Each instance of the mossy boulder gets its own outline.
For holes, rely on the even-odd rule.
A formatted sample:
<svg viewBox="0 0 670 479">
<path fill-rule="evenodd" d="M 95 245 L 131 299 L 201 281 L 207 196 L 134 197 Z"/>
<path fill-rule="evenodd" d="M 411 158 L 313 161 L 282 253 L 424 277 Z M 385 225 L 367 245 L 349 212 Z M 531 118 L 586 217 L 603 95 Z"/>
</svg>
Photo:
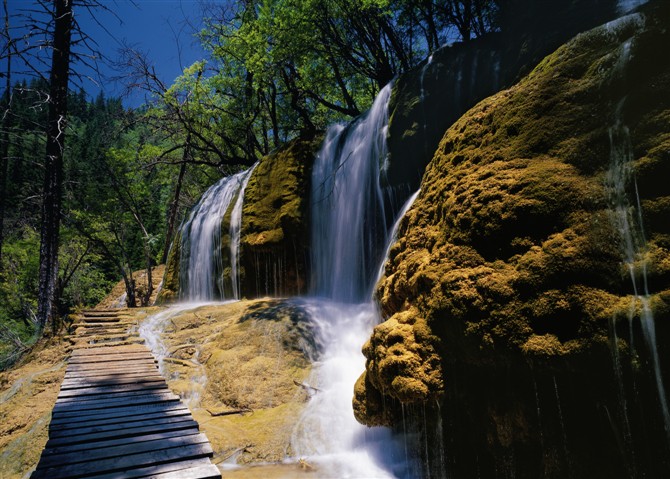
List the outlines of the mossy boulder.
<svg viewBox="0 0 670 479">
<path fill-rule="evenodd" d="M 187 403 L 212 445 L 216 464 L 225 461 L 240 464 L 280 462 L 289 454 L 291 437 L 309 396 L 301 384 L 308 379 L 311 369 L 311 358 L 315 356 L 315 344 L 311 324 L 303 307 L 290 301 L 261 299 L 203 306 L 178 313 L 171 317 L 161 337 L 167 352 L 163 366 L 170 389 L 181 396 Z"/>
<path fill-rule="evenodd" d="M 246 188 L 242 218 L 240 255 L 242 292 L 244 296 L 254 297 L 269 295 L 280 296 L 305 293 L 307 283 L 309 235 L 308 217 L 310 208 L 309 197 L 311 171 L 315 155 L 320 146 L 321 138 L 313 139 L 297 139 L 261 160 L 254 171 Z"/>
<path fill-rule="evenodd" d="M 357 418 L 367 424 L 400 424 L 407 408 L 418 404 L 440 419 L 452 477 L 469 477 L 475 469 L 484 477 L 659 477 L 670 474 L 670 464 L 656 372 L 659 363 L 663 381 L 670 384 L 670 340 L 668 219 L 670 215 L 670 63 L 670 8 L 662 2 L 651 3 L 644 14 L 634 15 L 579 35 L 545 59 L 522 82 L 479 103 L 448 129 L 427 169 L 416 202 L 403 219 L 377 292 L 385 322 L 376 327 L 365 348 L 368 369 L 356 385 L 354 403 Z M 649 311 L 654 315 L 657 361 L 645 337 Z M 622 229 L 622 218 L 629 220 L 632 236 Z M 634 295 L 630 271 L 636 281 L 638 297 Z M 643 226 L 638 221 L 638 192 Z"/>
</svg>

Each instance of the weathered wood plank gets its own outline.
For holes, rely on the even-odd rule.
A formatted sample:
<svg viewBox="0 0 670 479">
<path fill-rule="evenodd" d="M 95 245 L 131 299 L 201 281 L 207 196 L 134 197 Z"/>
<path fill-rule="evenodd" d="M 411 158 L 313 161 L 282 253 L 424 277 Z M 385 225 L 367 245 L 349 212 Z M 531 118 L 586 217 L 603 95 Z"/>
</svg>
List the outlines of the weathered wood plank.
<svg viewBox="0 0 670 479">
<path fill-rule="evenodd" d="M 152 371 L 144 371 L 132 373 L 127 373 L 114 376 L 114 375 L 74 378 L 65 379 L 61 385 L 61 391 L 66 390 L 83 388 L 91 386 L 120 385 L 127 384 L 135 384 L 151 382 L 160 380 L 164 380 L 157 370 Z"/>
<path fill-rule="evenodd" d="M 92 401 L 103 402 L 114 402 L 125 401 L 129 404 L 133 404 L 133 401 L 140 396 L 146 395 L 165 394 L 171 392 L 164 382 L 158 383 L 151 387 L 143 388 L 138 384 L 139 388 L 132 390 L 97 392 L 94 394 L 85 395 L 85 394 L 59 398 L 55 404 L 62 405 L 88 404 Z"/>
<path fill-rule="evenodd" d="M 158 380 L 146 381 L 137 383 L 123 384 L 93 385 L 80 386 L 75 388 L 66 389 L 62 389 L 58 396 L 58 399 L 78 397 L 110 394 L 142 390 L 150 390 L 168 387 L 163 379 Z"/>
<path fill-rule="evenodd" d="M 158 442 L 169 439 L 178 438 L 184 438 L 200 434 L 196 422 L 195 426 L 176 428 L 162 432 L 155 432 L 144 434 L 130 435 L 123 437 L 108 438 L 95 441 L 87 441 L 67 444 L 53 445 L 49 446 L 44 452 L 43 457 L 47 458 L 53 455 L 59 455 L 58 463 L 64 463 L 63 457 L 69 457 L 78 452 L 76 462 L 79 462 L 79 458 L 80 454 L 85 454 L 87 458 L 93 456 L 98 457 L 99 454 L 106 454 L 114 448 L 122 446 L 134 447 L 140 445 L 144 448 L 144 443 L 154 443 L 158 446 Z M 97 449 L 103 449 L 102 453 Z"/>
<path fill-rule="evenodd" d="M 131 360 L 152 360 L 155 358 L 148 352 L 140 353 L 130 352 L 129 353 L 107 354 L 74 357 L 70 358 L 69 364 L 70 366 L 75 365 L 92 364 L 104 362 L 124 361 Z"/>
<path fill-rule="evenodd" d="M 147 351 L 147 348 L 142 346 L 136 345 L 127 345 L 125 346 L 102 346 L 95 348 L 80 348 L 76 349 L 71 353 L 71 357 L 76 357 L 88 355 L 92 355 L 105 354 L 111 352 L 143 352 Z"/>
<path fill-rule="evenodd" d="M 130 372 L 155 371 L 157 370 L 157 366 L 156 362 L 150 362 L 141 362 L 138 364 L 134 362 L 126 364 L 117 364 L 112 368 L 108 367 L 104 368 L 74 368 L 71 370 L 66 370 L 65 377 L 68 378 L 84 376 L 89 377 L 111 375 L 121 375 Z"/>
<path fill-rule="evenodd" d="M 152 357 L 141 356 L 137 355 L 137 357 L 125 357 L 121 355 L 109 358 L 107 354 L 100 357 L 84 357 L 90 359 L 74 360 L 68 367 L 68 371 L 87 369 L 98 369 L 102 367 L 118 366 L 122 367 L 126 364 L 151 364 L 155 363 L 155 359 Z M 95 366 L 98 363 L 118 363 L 115 365 Z"/>
<path fill-rule="evenodd" d="M 47 447 L 51 444 L 51 440 L 60 441 L 64 443 L 74 442 L 89 440 L 98 440 L 99 438 L 116 437 L 124 437 L 126 434 L 131 435 L 141 432 L 143 433 L 154 430 L 158 431 L 162 428 L 166 428 L 174 426 L 188 424 L 195 421 L 189 413 L 177 416 L 158 417 L 157 419 L 150 419 L 143 417 L 139 420 L 134 421 L 127 417 L 124 421 L 114 424 L 101 425 L 96 422 L 89 426 L 83 426 L 78 422 L 79 426 L 68 429 L 62 429 L 51 431 L 49 435 L 50 439 L 47 443 Z M 52 443 L 59 444 L 59 442 Z"/>
<path fill-rule="evenodd" d="M 57 402 L 53 410 L 54 416 L 69 412 L 82 412 L 86 411 L 119 407 L 135 406 L 172 401 L 180 401 L 179 397 L 170 392 L 159 392 L 155 393 L 148 393 L 135 396 L 130 400 L 125 397 L 116 399 L 112 399 L 104 401 L 96 401 L 90 404 L 89 402 L 71 403 L 66 403 L 60 404 Z"/>
<path fill-rule="evenodd" d="M 60 391 L 79 389 L 91 387 L 95 387 L 147 383 L 162 380 L 162 377 L 156 372 L 139 373 L 139 372 L 126 375 L 120 375 L 116 377 L 102 376 L 98 377 L 101 379 L 80 378 L 64 380 Z"/>
<path fill-rule="evenodd" d="M 132 479 L 152 477 L 161 477 L 160 475 L 172 472 L 176 473 L 194 468 L 205 466 L 211 466 L 211 462 L 208 458 L 204 457 L 205 458 L 189 459 L 177 462 L 164 463 L 146 467 L 127 469 L 122 472 L 122 476 L 118 473 L 104 474 L 96 474 L 88 477 L 91 479 L 118 479 L 121 477 L 124 479 Z M 220 474 L 214 477 L 220 478 Z"/>
<path fill-rule="evenodd" d="M 174 415 L 181 415 L 190 414 L 190 411 L 180 402 L 172 402 L 168 403 L 160 403 L 155 405 L 118 408 L 108 411 L 91 411 L 87 414 L 75 413 L 71 415 L 66 414 L 60 417 L 53 418 L 50 425 L 50 431 L 56 431 L 69 428 L 122 423 L 129 420 L 135 420 L 138 418 L 153 418 Z"/>
<path fill-rule="evenodd" d="M 121 371 L 141 367 L 147 367 L 156 365 L 155 361 L 147 360 L 133 360 L 132 362 L 112 361 L 105 363 L 101 366 L 98 366 L 94 364 L 84 364 L 70 365 L 67 370 L 67 373 L 82 372 L 92 372 L 101 370 L 114 371 Z"/>
<path fill-rule="evenodd" d="M 53 479 L 60 477 L 79 477 L 96 472 L 120 470 L 131 467 L 146 466 L 162 462 L 184 458 L 210 457 L 213 453 L 211 446 L 203 434 L 174 438 L 127 446 L 119 446 L 107 449 L 93 450 L 86 454 L 79 452 L 44 457 L 40 462 L 35 472 L 46 473 L 38 476 Z"/>
</svg>

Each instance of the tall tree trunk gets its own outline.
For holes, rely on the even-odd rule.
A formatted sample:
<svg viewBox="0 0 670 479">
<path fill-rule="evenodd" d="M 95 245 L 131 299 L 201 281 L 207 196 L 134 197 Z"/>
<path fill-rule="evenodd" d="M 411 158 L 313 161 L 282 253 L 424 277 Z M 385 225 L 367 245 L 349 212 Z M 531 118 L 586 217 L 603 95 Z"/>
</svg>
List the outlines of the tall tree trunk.
<svg viewBox="0 0 670 479">
<path fill-rule="evenodd" d="M 73 21 L 72 10 L 72 0 L 55 0 L 55 25 L 53 37 L 53 52 L 50 79 L 50 95 L 47 130 L 42 209 L 38 303 L 38 317 L 39 325 L 42 331 L 49 321 L 55 327 L 53 303 L 58 270 L 59 229 L 60 225 L 63 175 L 63 157 L 65 138 L 65 128 L 67 109 L 67 100 L 71 37 Z"/>
<path fill-rule="evenodd" d="M 161 263 L 166 264 L 173 238 L 178 210 L 179 197 L 180 197 L 183 180 L 185 174 L 187 161 L 190 156 L 190 135 L 187 135 L 186 144 L 183 155 L 183 161 L 181 165 L 173 198 L 169 211 L 165 243 Z"/>
<path fill-rule="evenodd" d="M 11 46 L 9 26 L 9 18 L 7 0 L 4 0 L 5 26 L 5 36 L 8 43 L 7 62 L 5 94 L 6 108 L 3 114 L 2 129 L 2 138 L 0 141 L 0 277 L 3 273 L 2 258 L 2 251 L 4 240 L 4 226 L 5 210 L 7 191 L 7 182 L 9 158 L 9 138 L 11 99 Z"/>
</svg>

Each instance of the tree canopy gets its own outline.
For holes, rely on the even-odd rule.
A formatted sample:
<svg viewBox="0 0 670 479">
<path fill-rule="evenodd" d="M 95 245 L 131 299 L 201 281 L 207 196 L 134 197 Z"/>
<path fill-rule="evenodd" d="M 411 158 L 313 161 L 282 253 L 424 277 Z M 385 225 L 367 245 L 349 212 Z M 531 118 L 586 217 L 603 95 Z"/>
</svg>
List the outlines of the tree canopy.
<svg viewBox="0 0 670 479">
<path fill-rule="evenodd" d="M 125 280 L 129 306 L 145 304 L 160 278 L 153 278 L 148 290 L 135 295 L 133 271 L 147 269 L 164 260 L 179 222 L 205 189 L 223 175 L 237 171 L 298 136 L 310 137 L 334 122 L 350 120 L 369 108 L 377 92 L 397 75 L 419 64 L 431 51 L 448 42 L 469 41 L 499 27 L 500 5 L 494 0 L 260 0 L 202 4 L 203 28 L 193 34 L 207 54 L 170 83 L 158 76 L 148 55 L 131 47 L 120 51 L 116 63 L 129 87 L 148 91 L 150 100 L 142 108 L 126 109 L 120 98 L 91 97 L 80 87 L 84 67 L 96 69 L 95 39 L 79 28 L 78 14 L 97 8 L 113 12 L 113 6 L 94 0 L 66 2 L 73 8 L 69 35 L 58 37 L 57 25 L 63 1 L 35 0 L 14 17 L 8 15 L 5 1 L 5 22 L 0 60 L 6 60 L 4 92 L 0 100 L 2 119 L 0 142 L 0 361 L 13 358 L 35 340 L 43 325 L 37 299 L 52 307 L 55 325 L 78 307 L 95 305 L 115 281 Z M 14 26 L 34 24 L 31 38 L 18 39 Z M 58 73 L 54 76 L 51 54 L 56 41 L 64 42 L 59 48 Z M 52 293 L 45 295 L 43 275 L 53 275 Z M 54 259 L 52 270 L 40 272 L 47 258 Z M 49 246 L 45 243 L 45 228 L 53 228 L 46 236 L 54 239 Z M 11 72 L 18 62 L 24 70 Z"/>
</svg>

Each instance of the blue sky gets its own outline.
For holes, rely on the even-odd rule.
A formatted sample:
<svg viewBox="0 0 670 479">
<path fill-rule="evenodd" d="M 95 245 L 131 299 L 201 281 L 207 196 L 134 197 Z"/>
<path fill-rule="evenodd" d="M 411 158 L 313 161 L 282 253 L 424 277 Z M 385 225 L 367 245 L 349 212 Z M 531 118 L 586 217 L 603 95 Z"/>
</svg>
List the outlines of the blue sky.
<svg viewBox="0 0 670 479">
<path fill-rule="evenodd" d="M 124 42 L 147 53 L 162 81 L 169 84 L 180 74 L 183 68 L 204 57 L 204 53 L 193 36 L 194 31 L 200 27 L 201 0 L 101 0 L 112 12 L 94 11 L 95 19 L 85 10 L 75 10 L 75 15 L 83 30 L 96 41 L 101 52 L 112 61 L 118 57 L 118 50 Z M 85 79 L 82 86 L 93 98 L 102 90 L 107 96 L 121 96 L 124 87 L 107 78 L 94 78 L 95 81 Z M 10 21 L 12 24 L 14 37 L 20 30 L 25 32 L 25 25 L 20 25 L 20 19 L 14 15 L 33 6 L 32 0 L 9 0 Z M 127 106 L 137 106 L 143 102 L 143 94 L 136 94 L 123 100 Z M 103 63 L 100 68 L 102 74 L 111 78 L 119 74 Z M 21 69 L 21 65 L 13 61 L 14 78 L 18 79 L 16 73 Z M 4 71 L 6 64 L 1 64 L 0 71 Z M 92 77 L 97 76 L 89 72 Z"/>
</svg>

